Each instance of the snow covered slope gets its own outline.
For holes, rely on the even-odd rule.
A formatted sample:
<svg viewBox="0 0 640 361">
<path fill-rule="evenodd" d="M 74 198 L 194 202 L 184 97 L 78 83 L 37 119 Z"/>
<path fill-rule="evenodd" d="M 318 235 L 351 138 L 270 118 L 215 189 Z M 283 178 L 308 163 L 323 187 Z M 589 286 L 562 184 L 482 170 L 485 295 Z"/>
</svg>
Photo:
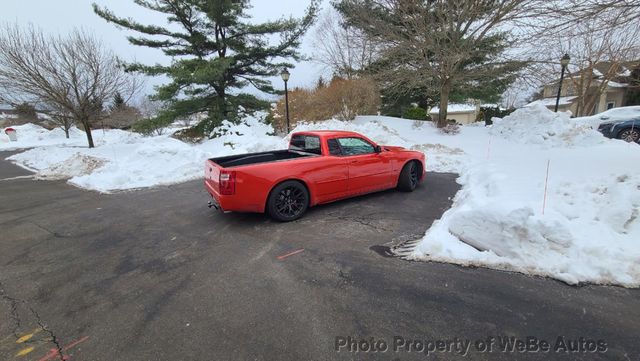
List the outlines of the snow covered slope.
<svg viewBox="0 0 640 361">
<path fill-rule="evenodd" d="M 107 193 L 115 191 L 178 183 L 203 177 L 203 164 L 206 159 L 218 156 L 285 148 L 288 144 L 283 138 L 266 135 L 274 129 L 254 118 L 247 118 L 243 124 L 235 125 L 225 122 L 220 131 L 226 133 L 220 137 L 195 145 L 185 143 L 168 136 L 143 137 L 135 133 L 117 130 L 93 130 L 96 148 L 91 149 L 87 148 L 84 132 L 74 128 L 69 139 L 65 139 L 63 132 L 59 129 L 50 131 L 32 124 L 14 127 L 18 134 L 18 142 L 0 141 L 0 151 L 19 148 L 34 148 L 8 158 L 19 165 L 36 172 L 38 178 L 49 179 L 68 179 L 69 183 L 84 188 Z"/>
</svg>

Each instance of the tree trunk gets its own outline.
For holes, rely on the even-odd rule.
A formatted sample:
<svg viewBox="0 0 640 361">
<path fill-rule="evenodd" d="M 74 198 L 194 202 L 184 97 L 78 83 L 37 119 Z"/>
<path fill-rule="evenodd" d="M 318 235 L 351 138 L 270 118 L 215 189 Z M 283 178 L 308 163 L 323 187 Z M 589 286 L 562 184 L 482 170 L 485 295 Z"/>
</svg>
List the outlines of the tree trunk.
<svg viewBox="0 0 640 361">
<path fill-rule="evenodd" d="M 228 118 L 228 112 L 226 100 L 226 95 L 224 90 L 222 90 L 218 95 L 218 110 L 221 116 L 222 120 L 231 120 L 229 119 Z"/>
<path fill-rule="evenodd" d="M 579 117 L 582 116 L 583 107 L 582 103 L 583 103 L 582 97 L 579 97 L 578 101 L 577 102 L 576 108 L 576 112 L 575 116 Z"/>
<path fill-rule="evenodd" d="M 207 109 L 207 118 L 200 121 L 194 128 L 195 131 L 207 136 L 217 127 L 221 125 L 224 120 L 234 121 L 228 118 L 228 114 L 226 100 L 226 96 L 224 88 L 217 86 L 213 86 L 217 94 Z"/>
<path fill-rule="evenodd" d="M 441 85 L 441 89 L 439 109 L 437 127 L 442 128 L 446 126 L 447 122 L 447 118 L 448 102 L 451 86 L 449 80 L 445 80 Z"/>
<path fill-rule="evenodd" d="M 69 128 L 65 127 L 63 128 L 65 133 L 66 139 L 69 139 L 70 137 L 69 132 Z"/>
<path fill-rule="evenodd" d="M 83 125 L 87 137 L 89 148 L 95 148 L 92 135 L 91 131 L 91 127 L 88 120 L 87 119 L 83 119 L 81 122 Z"/>
</svg>

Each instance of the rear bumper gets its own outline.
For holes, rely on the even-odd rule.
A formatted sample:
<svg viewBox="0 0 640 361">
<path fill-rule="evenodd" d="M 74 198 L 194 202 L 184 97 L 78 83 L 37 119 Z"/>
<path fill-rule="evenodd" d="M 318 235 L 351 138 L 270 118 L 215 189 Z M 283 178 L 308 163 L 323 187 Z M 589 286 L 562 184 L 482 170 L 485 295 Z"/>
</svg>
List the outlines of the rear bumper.
<svg viewBox="0 0 640 361">
<path fill-rule="evenodd" d="M 221 195 L 206 179 L 204 184 L 207 191 L 213 199 L 209 203 L 209 207 L 224 212 L 256 212 L 260 213 L 264 211 L 257 205 L 237 193 L 233 195 Z"/>
<path fill-rule="evenodd" d="M 225 196 L 220 195 L 213 187 L 210 183 L 205 180 L 204 184 L 207 191 L 211 196 L 212 200 L 208 202 L 208 206 L 211 208 L 215 208 L 215 209 L 223 212 L 225 211 L 225 207 L 223 205 Z"/>
</svg>

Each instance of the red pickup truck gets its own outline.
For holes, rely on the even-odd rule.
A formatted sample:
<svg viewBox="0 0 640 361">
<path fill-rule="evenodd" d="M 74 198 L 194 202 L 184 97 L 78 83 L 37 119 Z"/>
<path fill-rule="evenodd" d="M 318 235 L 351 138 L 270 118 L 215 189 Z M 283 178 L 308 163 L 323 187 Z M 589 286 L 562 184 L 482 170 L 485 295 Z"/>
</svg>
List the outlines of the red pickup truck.
<svg viewBox="0 0 640 361">
<path fill-rule="evenodd" d="M 224 211 L 249 212 L 268 212 L 270 216 L 279 221 L 292 221 L 302 216 L 309 207 L 350 197 L 397 187 L 400 191 L 413 191 L 424 177 L 426 169 L 424 153 L 393 146 L 380 146 L 364 136 L 355 132 L 326 130 L 293 133 L 291 137 L 289 149 L 237 155 L 208 159 L 205 166 L 205 188 L 212 197 L 209 206 Z"/>
</svg>

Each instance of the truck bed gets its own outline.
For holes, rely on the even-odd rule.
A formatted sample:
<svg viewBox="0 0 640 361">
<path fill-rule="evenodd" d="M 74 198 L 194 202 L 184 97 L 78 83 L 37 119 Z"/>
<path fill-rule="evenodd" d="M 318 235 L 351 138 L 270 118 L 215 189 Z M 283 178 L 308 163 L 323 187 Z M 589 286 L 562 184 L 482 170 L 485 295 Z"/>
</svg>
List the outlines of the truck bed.
<svg viewBox="0 0 640 361">
<path fill-rule="evenodd" d="M 278 150 L 274 151 L 251 153 L 215 158 L 208 159 L 220 167 L 224 168 L 255 164 L 262 163 L 296 159 L 306 157 L 312 157 L 318 155 L 301 152 L 289 150 Z"/>
</svg>

